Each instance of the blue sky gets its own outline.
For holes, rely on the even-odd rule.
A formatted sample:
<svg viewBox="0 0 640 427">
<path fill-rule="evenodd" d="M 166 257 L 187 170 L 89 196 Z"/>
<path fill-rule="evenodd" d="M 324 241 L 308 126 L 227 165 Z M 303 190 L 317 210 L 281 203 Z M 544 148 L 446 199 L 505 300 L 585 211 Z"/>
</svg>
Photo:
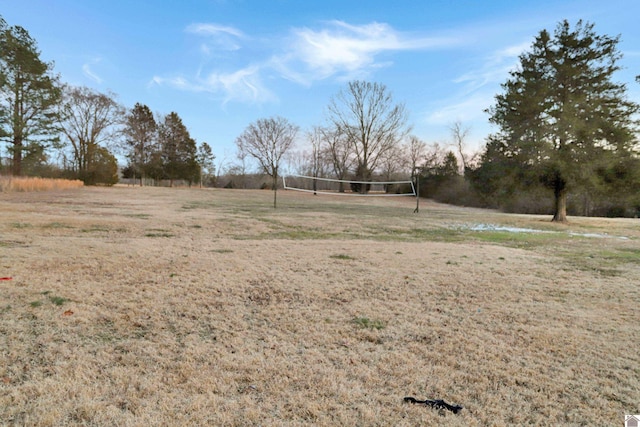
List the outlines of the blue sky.
<svg viewBox="0 0 640 427">
<path fill-rule="evenodd" d="M 149 0 L 4 0 L 0 13 L 9 24 L 24 26 L 37 41 L 43 59 L 55 62 L 55 69 L 64 82 L 116 93 L 120 103 L 130 109 L 137 101 L 160 113 L 178 112 L 198 143 L 208 141 L 219 160 L 234 158 L 236 138 L 248 124 L 258 119 L 281 115 L 305 130 L 324 122 L 327 103 L 349 80 L 359 79 L 384 83 L 392 92 L 396 101 L 406 103 L 414 134 L 428 143 L 446 145 L 450 138 L 449 127 L 457 120 L 470 129 L 469 149 L 480 149 L 491 130 L 484 109 L 488 108 L 522 52 L 528 49 L 540 29 L 553 30 L 558 22 L 567 18 L 573 25 L 579 18 L 595 24 L 596 33 L 621 36 L 622 68 L 616 80 L 627 83 L 630 97 L 640 103 L 640 85 L 633 80 L 640 72 L 640 2 L 633 0 L 544 0 L 528 1 L 508 0 L 320 1 L 306 0 Z"/>
</svg>

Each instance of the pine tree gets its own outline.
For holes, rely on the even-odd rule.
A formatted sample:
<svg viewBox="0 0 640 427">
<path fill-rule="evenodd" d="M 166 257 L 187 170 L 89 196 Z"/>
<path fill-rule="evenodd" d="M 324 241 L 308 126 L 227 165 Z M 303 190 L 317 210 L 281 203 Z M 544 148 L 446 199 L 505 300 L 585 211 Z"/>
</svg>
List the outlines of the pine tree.
<svg viewBox="0 0 640 427">
<path fill-rule="evenodd" d="M 8 143 L 13 159 L 12 174 L 22 175 L 22 158 L 32 151 L 41 151 L 48 144 L 57 140 L 56 121 L 57 123 L 56 108 L 62 98 L 58 77 L 52 74 L 53 64 L 42 61 L 35 41 L 23 27 L 15 26 L 10 28 L 0 16 L 0 139 Z"/>
<path fill-rule="evenodd" d="M 162 164 L 165 177 L 169 179 L 172 187 L 175 180 L 182 179 L 187 180 L 190 184 L 199 179 L 200 171 L 200 167 L 197 161 L 197 147 L 194 139 L 192 139 L 186 127 L 177 113 L 172 112 L 165 117 L 159 128 L 159 142 L 162 155 Z"/>
<path fill-rule="evenodd" d="M 157 140 L 157 134 L 158 126 L 151 111 L 148 106 L 136 103 L 125 119 L 125 128 L 124 126 L 125 141 L 130 151 L 128 156 L 133 167 L 135 174 L 140 177 L 140 186 L 142 186 L 148 165 Z"/>
<path fill-rule="evenodd" d="M 626 99 L 626 85 L 612 81 L 615 72 L 620 68 L 617 64 L 622 54 L 616 49 L 620 38 L 595 34 L 593 24 L 578 22 L 573 30 L 566 20 L 557 26 L 553 36 L 543 29 L 536 38 L 530 51 L 520 55 L 520 67 L 511 73 L 510 79 L 502 86 L 505 92 L 496 96 L 496 104 L 488 110 L 491 116 L 490 121 L 500 127 L 501 131 L 490 138 L 484 160 L 490 160 L 493 167 L 503 168 L 505 175 L 527 181 L 533 178 L 554 191 L 554 221 L 566 221 L 567 196 L 569 192 L 594 187 L 598 169 L 605 167 L 602 163 L 614 157 L 625 157 L 632 152 L 636 129 L 633 115 L 639 111 L 638 105 Z M 486 162 L 481 168 L 491 167 Z"/>
</svg>

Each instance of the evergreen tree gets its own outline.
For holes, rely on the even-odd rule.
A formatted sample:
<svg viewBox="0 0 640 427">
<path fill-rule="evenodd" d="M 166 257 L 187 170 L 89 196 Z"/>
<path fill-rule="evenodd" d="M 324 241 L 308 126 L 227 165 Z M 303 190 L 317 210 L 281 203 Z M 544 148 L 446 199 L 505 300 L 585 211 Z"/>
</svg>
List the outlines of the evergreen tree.
<svg viewBox="0 0 640 427">
<path fill-rule="evenodd" d="M 0 140 L 7 142 L 13 158 L 12 174 L 22 175 L 22 158 L 32 152 L 41 152 L 49 143 L 57 141 L 56 121 L 56 108 L 61 98 L 61 91 L 57 76 L 52 74 L 53 64 L 42 61 L 35 41 L 24 28 L 18 26 L 10 27 L 0 16 Z"/>
<path fill-rule="evenodd" d="M 157 134 L 158 126 L 152 113 L 148 106 L 137 103 L 125 117 L 125 125 L 124 129 L 125 141 L 129 149 L 128 155 L 134 172 L 134 177 L 139 175 L 140 181 L 140 186 L 142 186 L 148 167 L 153 150 L 157 140 Z"/>
<path fill-rule="evenodd" d="M 616 64 L 621 57 L 617 47 L 620 38 L 595 34 L 593 25 L 579 21 L 573 30 L 566 20 L 557 26 L 553 36 L 543 29 L 536 38 L 530 51 L 520 55 L 520 67 L 511 73 L 510 79 L 503 85 L 504 93 L 497 95 L 495 105 L 488 110 L 491 116 L 490 121 L 500 127 L 501 131 L 489 139 L 481 168 L 497 168 L 510 180 L 517 176 L 521 183 L 538 181 L 554 192 L 554 221 L 566 221 L 567 194 L 571 191 L 595 188 L 599 169 L 606 168 L 606 161 L 631 155 L 637 126 L 632 116 L 639 111 L 638 105 L 626 99 L 626 86 L 612 81 L 614 73 L 621 68 Z M 497 175 L 485 170 L 484 176 Z M 476 175 L 481 176 L 484 172 L 478 171 Z"/>
<path fill-rule="evenodd" d="M 197 153 L 197 160 L 200 167 L 200 172 L 201 174 L 200 181 L 201 188 L 203 184 L 207 184 L 211 181 L 215 182 L 215 163 L 214 165 L 215 156 L 210 145 L 206 142 L 202 142 L 201 146 L 198 146 Z"/>
<path fill-rule="evenodd" d="M 162 155 L 162 164 L 165 177 L 170 180 L 170 185 L 173 186 L 174 181 L 180 179 L 188 180 L 189 184 L 199 179 L 200 171 L 200 167 L 197 160 L 197 147 L 194 139 L 192 139 L 186 127 L 177 113 L 172 112 L 165 117 L 159 128 L 158 138 Z"/>
</svg>

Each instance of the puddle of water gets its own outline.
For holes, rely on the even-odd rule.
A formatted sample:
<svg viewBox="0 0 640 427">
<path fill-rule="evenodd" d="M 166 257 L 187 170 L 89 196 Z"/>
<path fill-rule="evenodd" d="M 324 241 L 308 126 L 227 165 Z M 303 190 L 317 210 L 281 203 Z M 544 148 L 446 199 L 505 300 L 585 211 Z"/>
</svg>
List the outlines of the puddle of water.
<svg viewBox="0 0 640 427">
<path fill-rule="evenodd" d="M 473 231 L 503 231 L 517 233 L 563 233 L 557 231 L 541 230 L 525 228 L 501 226 L 490 224 L 477 224 L 469 227 L 468 228 Z M 624 240 L 628 240 L 628 237 L 620 236 L 611 236 L 606 234 L 590 233 L 585 233 L 569 232 L 565 233 L 571 236 L 575 236 L 593 238 L 615 238 Z"/>
<path fill-rule="evenodd" d="M 477 224 L 468 228 L 473 231 L 504 231 L 516 233 L 551 233 L 551 231 L 538 230 L 534 229 L 513 227 L 500 226 L 488 224 Z"/>
</svg>

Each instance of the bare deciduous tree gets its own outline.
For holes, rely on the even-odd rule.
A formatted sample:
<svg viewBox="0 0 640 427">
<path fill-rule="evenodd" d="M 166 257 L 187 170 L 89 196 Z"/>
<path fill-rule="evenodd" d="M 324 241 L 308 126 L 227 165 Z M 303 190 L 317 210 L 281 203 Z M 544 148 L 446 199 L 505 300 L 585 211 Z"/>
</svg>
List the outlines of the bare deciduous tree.
<svg viewBox="0 0 640 427">
<path fill-rule="evenodd" d="M 451 125 L 450 129 L 453 142 L 458 152 L 458 154 L 461 160 L 465 172 L 470 165 L 470 160 L 468 156 L 465 152 L 466 148 L 466 139 L 469 135 L 470 129 L 469 127 L 464 127 L 460 121 L 456 121 Z"/>
<path fill-rule="evenodd" d="M 425 142 L 419 139 L 417 136 L 412 135 L 409 137 L 409 141 L 406 147 L 407 164 L 410 171 L 411 178 L 413 181 L 417 173 L 418 169 L 423 165 L 426 160 L 426 150 L 427 146 Z"/>
<path fill-rule="evenodd" d="M 96 92 L 86 87 L 79 87 L 65 86 L 63 93 L 63 102 L 60 114 L 62 132 L 66 137 L 72 148 L 75 168 L 81 178 L 86 175 L 88 180 L 95 171 L 93 169 L 106 152 L 107 146 L 115 140 L 119 134 L 124 112 L 124 108 L 114 100 L 115 95 Z"/>
<path fill-rule="evenodd" d="M 272 177 L 272 186 L 274 193 L 274 208 L 277 208 L 277 190 L 280 165 L 284 155 L 293 145 L 299 128 L 286 119 L 280 116 L 272 118 L 264 119 L 260 119 L 248 126 L 244 131 L 236 140 L 236 144 L 240 152 L 243 152 L 256 159 L 265 173 Z"/>
<path fill-rule="evenodd" d="M 383 84 L 360 81 L 349 82 L 346 89 L 339 92 L 331 101 L 328 108 L 329 119 L 340 133 L 345 135 L 353 150 L 357 163 L 356 178 L 360 180 L 368 180 L 378 165 L 379 161 L 385 154 L 399 143 L 409 130 L 407 124 L 407 113 L 403 104 L 395 104 L 391 94 Z"/>
<path fill-rule="evenodd" d="M 404 159 L 402 147 L 398 145 L 386 151 L 384 155 L 380 158 L 379 167 L 379 171 L 385 181 L 391 181 L 397 178 L 401 172 L 403 167 Z M 395 190 L 392 185 L 385 185 L 385 191 L 388 192 Z"/>
<path fill-rule="evenodd" d="M 323 154 L 331 165 L 333 169 L 336 179 L 342 180 L 346 179 L 348 171 L 353 162 L 353 157 L 347 137 L 334 128 L 335 129 L 325 128 L 321 128 L 324 144 Z M 339 191 L 344 193 L 344 182 L 339 182 Z"/>
<path fill-rule="evenodd" d="M 324 135 L 324 130 L 320 127 L 316 126 L 306 133 L 310 145 L 309 160 L 310 171 L 313 177 L 316 178 L 320 175 L 324 165 L 322 153 L 325 142 Z M 317 190 L 317 182 L 314 178 L 313 185 L 314 196 Z"/>
</svg>

